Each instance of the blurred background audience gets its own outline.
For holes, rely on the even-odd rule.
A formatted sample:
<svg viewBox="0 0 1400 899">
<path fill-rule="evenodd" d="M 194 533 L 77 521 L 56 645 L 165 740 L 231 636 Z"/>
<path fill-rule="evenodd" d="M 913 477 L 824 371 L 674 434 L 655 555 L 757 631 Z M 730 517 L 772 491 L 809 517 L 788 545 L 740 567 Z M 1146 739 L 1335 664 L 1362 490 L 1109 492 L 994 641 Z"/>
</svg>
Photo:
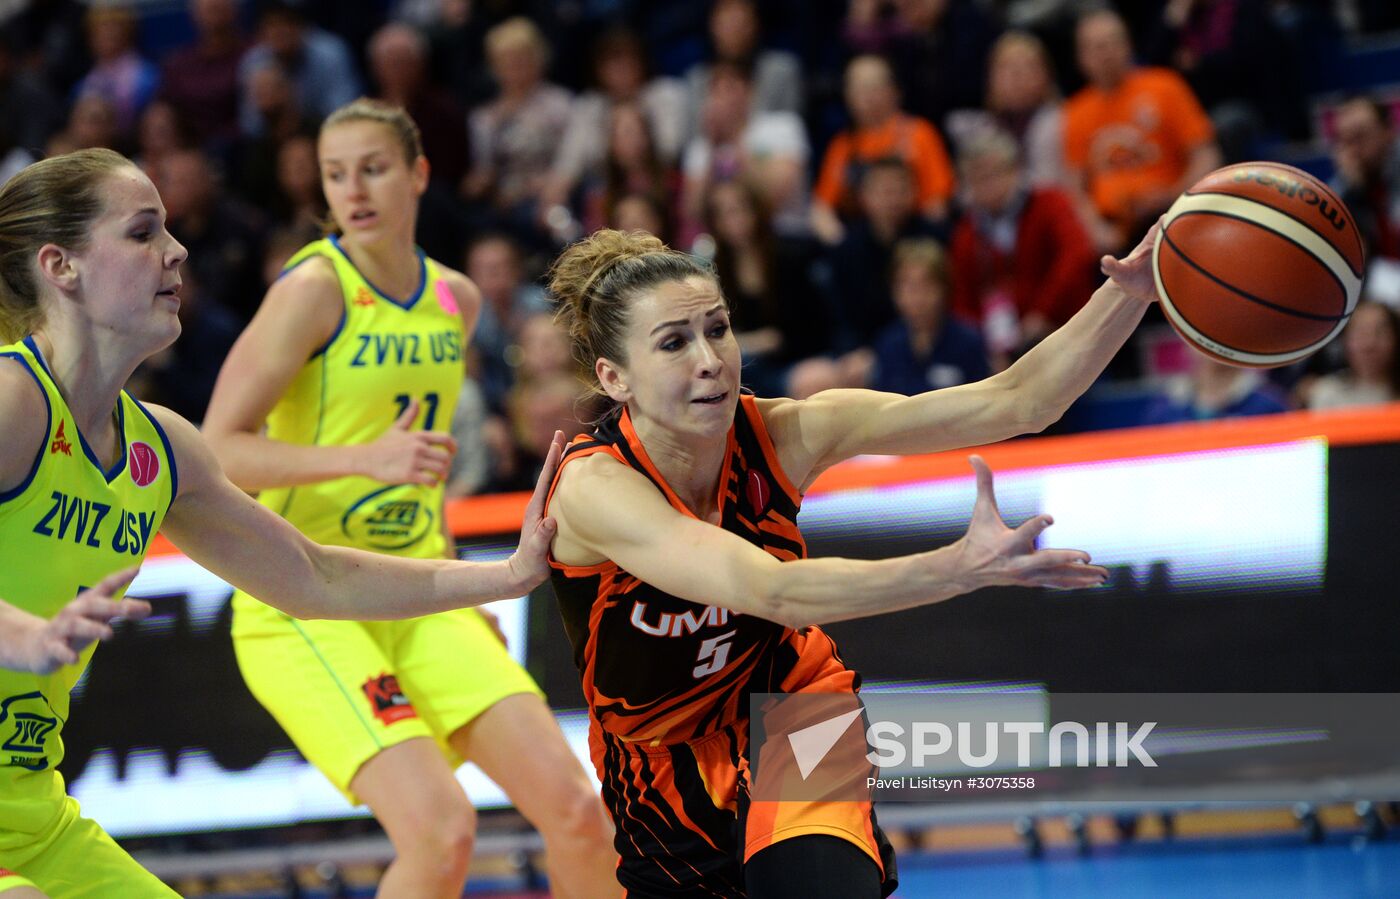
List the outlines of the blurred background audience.
<svg viewBox="0 0 1400 899">
<path fill-rule="evenodd" d="M 1098 255 L 1128 249 L 1182 190 L 1223 161 L 1277 158 L 1330 180 L 1354 212 L 1371 260 L 1364 300 L 1339 340 L 1306 363 L 1263 373 L 1220 366 L 1184 348 L 1160 316 L 1150 316 L 1107 375 L 1058 425 L 1075 430 L 1400 400 L 1396 309 L 1400 307 L 1400 33 L 1400 6 L 1379 0 L 810 0 L 654 0 L 557 4 L 508 0 L 386 0 L 366 5 L 294 0 L 192 0 L 169 3 L 49 1 L 0 4 L 0 180 L 47 154 L 102 145 L 130 154 L 160 186 L 172 231 L 189 247 L 181 343 L 142 369 L 132 387 L 197 420 L 226 347 L 293 251 L 320 234 L 325 215 L 314 135 L 325 114 L 364 92 L 403 105 L 419 124 L 432 172 L 417 229 L 425 252 L 463 267 L 483 292 L 483 315 L 471 343 L 469 383 L 454 426 L 462 447 L 450 486 L 454 495 L 528 485 L 553 428 L 581 431 L 597 414 L 538 279 L 562 245 L 600 227 L 647 230 L 714 263 L 744 353 L 744 383 L 761 395 L 805 396 L 826 388 L 863 385 L 904 394 L 962 384 L 1003 369 L 1080 309 L 1100 280 Z"/>
</svg>

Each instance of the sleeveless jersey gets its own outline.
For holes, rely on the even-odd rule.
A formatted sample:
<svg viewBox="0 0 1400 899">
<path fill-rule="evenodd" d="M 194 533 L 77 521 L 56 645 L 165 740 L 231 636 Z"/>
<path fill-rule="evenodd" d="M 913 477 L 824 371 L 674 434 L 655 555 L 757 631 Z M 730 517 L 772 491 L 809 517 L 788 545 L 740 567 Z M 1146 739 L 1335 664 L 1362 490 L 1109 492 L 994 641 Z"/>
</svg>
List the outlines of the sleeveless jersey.
<svg viewBox="0 0 1400 899">
<path fill-rule="evenodd" d="M 798 660 L 792 649 L 794 630 L 766 620 L 680 599 L 638 579 L 610 561 L 587 567 L 566 566 L 551 557 L 552 580 L 594 722 L 604 731 L 627 741 L 659 745 L 691 740 L 746 718 L 749 692 L 779 692 Z M 783 561 L 806 557 L 806 545 L 795 523 L 802 498 L 782 470 L 753 396 L 742 394 L 729 434 L 719 493 L 722 526 Z M 605 452 L 646 476 L 678 511 L 694 518 L 648 458 L 625 409 L 609 417 L 592 436 L 578 436 L 567 449 L 559 468 L 588 455 Z"/>
<path fill-rule="evenodd" d="M 267 434 L 272 439 L 303 445 L 345 445 L 370 443 L 382 435 L 415 399 L 421 407 L 415 427 L 447 433 L 465 375 L 465 331 L 454 296 L 439 264 L 419 252 L 421 271 L 419 288 L 405 303 L 392 299 L 364 278 L 334 236 L 309 244 L 290 259 L 284 273 L 316 255 L 332 261 L 343 293 L 344 307 L 341 324 L 328 343 L 309 360 L 268 415 Z M 389 485 L 363 476 L 350 476 L 318 483 L 263 491 L 258 500 L 318 542 L 419 558 L 443 557 L 446 549 L 440 518 L 443 499 L 443 486 Z"/>
<path fill-rule="evenodd" d="M 123 390 L 115 408 L 122 456 L 106 471 L 82 436 L 35 343 L 29 339 L 0 348 L 1 365 L 22 364 L 43 392 L 47 407 L 48 430 L 24 482 L 0 495 L 0 598 L 28 612 L 50 619 L 81 591 L 114 572 L 141 563 L 177 492 L 177 473 L 169 440 L 152 415 Z M 61 732 L 69 714 L 70 694 L 96 647 L 88 647 L 78 662 L 45 676 L 0 670 L 0 849 L 9 833 L 35 834 L 61 810 L 65 786 L 56 769 L 64 754 Z"/>
</svg>

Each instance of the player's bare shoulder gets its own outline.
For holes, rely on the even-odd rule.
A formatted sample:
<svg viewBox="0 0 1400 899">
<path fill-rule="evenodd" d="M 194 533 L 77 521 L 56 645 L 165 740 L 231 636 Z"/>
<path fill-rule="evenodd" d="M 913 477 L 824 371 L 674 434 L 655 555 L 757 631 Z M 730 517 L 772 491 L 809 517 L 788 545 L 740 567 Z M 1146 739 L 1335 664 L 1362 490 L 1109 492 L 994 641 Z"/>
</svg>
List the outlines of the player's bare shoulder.
<svg viewBox="0 0 1400 899">
<path fill-rule="evenodd" d="M 815 399 L 797 400 L 789 398 L 757 398 L 755 403 L 785 473 L 803 491 L 809 486 L 806 482 L 827 444 L 825 437 L 827 431 L 826 398 L 819 393 Z"/>
<path fill-rule="evenodd" d="M 764 398 L 758 397 L 753 401 L 770 435 L 776 440 L 779 431 L 785 432 L 797 426 L 798 418 L 803 402 L 786 397 Z"/>
<path fill-rule="evenodd" d="M 47 437 L 49 410 L 45 395 L 24 361 L 16 357 L 0 356 L 0 422 L 4 423 L 0 430 L 0 492 L 11 490 L 24 481 L 33 467 L 42 443 Z"/>
<path fill-rule="evenodd" d="M 547 512 L 557 518 L 561 516 L 583 518 L 594 510 L 600 491 L 605 491 L 621 481 L 625 484 L 628 474 L 637 474 L 608 453 L 599 452 L 580 459 L 562 467 Z"/>
<path fill-rule="evenodd" d="M 565 565 L 590 566 L 606 561 L 606 557 L 593 548 L 599 535 L 619 523 L 613 520 L 628 507 L 625 501 L 600 502 L 600 497 L 608 496 L 614 499 L 623 498 L 636 479 L 649 486 L 645 478 L 607 453 L 599 452 L 572 462 L 561 469 L 556 486 L 546 512 L 555 519 L 559 529 L 553 547 L 553 556 Z"/>
<path fill-rule="evenodd" d="M 295 267 L 285 272 L 269 287 L 253 321 L 259 333 L 268 326 L 278 330 L 293 330 L 309 339 L 316 337 L 315 346 L 321 346 L 340 326 L 344 313 L 344 296 L 335 264 L 323 256 L 310 256 Z"/>
<path fill-rule="evenodd" d="M 443 276 L 461 313 L 464 324 L 469 331 L 474 328 L 482 303 L 482 298 L 479 287 L 464 273 L 441 265 Z"/>
</svg>

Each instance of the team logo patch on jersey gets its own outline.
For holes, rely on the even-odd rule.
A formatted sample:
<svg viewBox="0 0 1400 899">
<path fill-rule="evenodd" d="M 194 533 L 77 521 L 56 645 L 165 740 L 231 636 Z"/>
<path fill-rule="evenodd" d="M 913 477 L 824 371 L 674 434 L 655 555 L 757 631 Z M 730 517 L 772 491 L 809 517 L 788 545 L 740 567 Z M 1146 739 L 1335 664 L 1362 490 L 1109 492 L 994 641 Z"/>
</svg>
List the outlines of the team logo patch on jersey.
<svg viewBox="0 0 1400 899">
<path fill-rule="evenodd" d="M 386 726 L 404 719 L 417 717 L 416 711 L 400 687 L 395 675 L 384 673 L 376 677 L 369 678 L 362 687 L 370 703 L 374 715 Z"/>
<path fill-rule="evenodd" d="M 47 740 L 58 724 L 41 692 L 36 691 L 9 697 L 0 703 L 0 763 L 21 767 L 34 771 L 45 770 L 49 764 L 46 749 Z"/>
<path fill-rule="evenodd" d="M 144 442 L 133 442 L 129 450 L 129 469 L 133 483 L 139 487 L 149 486 L 158 476 L 160 469 L 159 458 L 153 448 Z"/>
<path fill-rule="evenodd" d="M 370 493 L 351 505 L 342 519 L 342 531 L 349 538 L 360 544 L 379 549 L 401 549 L 412 545 L 431 533 L 435 525 L 436 514 L 421 502 L 421 489 L 415 485 L 393 485 Z"/>
<path fill-rule="evenodd" d="M 771 497 L 771 490 L 765 477 L 758 470 L 750 470 L 748 476 L 746 487 L 746 494 L 752 510 L 757 517 L 766 515 Z"/>
<path fill-rule="evenodd" d="M 61 452 L 65 455 L 72 456 L 72 450 L 71 444 L 66 438 L 65 432 L 66 420 L 60 418 L 60 423 L 59 428 L 55 436 L 50 445 L 50 454 L 56 454 Z"/>
<path fill-rule="evenodd" d="M 353 303 L 358 306 L 372 306 L 376 302 L 373 296 L 365 286 L 360 286 L 356 291 Z"/>
</svg>

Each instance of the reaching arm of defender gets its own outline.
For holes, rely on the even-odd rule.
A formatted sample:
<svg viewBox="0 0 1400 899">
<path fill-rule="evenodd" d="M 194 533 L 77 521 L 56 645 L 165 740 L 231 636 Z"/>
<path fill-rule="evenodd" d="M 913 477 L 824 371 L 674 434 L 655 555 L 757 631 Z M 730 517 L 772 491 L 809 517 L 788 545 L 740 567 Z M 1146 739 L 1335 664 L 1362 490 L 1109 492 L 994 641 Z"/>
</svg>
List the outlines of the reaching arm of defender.
<svg viewBox="0 0 1400 899">
<path fill-rule="evenodd" d="M 560 524 L 554 548 L 555 559 L 582 566 L 611 560 L 630 574 L 670 594 L 699 603 L 718 606 L 795 627 L 863 617 L 937 602 L 990 585 L 1085 587 L 1101 584 L 1108 572 L 1090 564 L 1087 553 L 1069 550 L 1036 550 L 1034 542 L 1051 520 L 1039 515 L 1012 531 L 1001 520 L 992 490 L 992 474 L 979 457 L 972 457 L 979 490 L 969 531 L 956 543 L 933 551 L 879 561 L 828 558 L 781 561 L 733 533 L 675 511 L 644 476 L 601 454 L 573 463 L 555 491 L 550 508 Z"/>
<path fill-rule="evenodd" d="M 419 411 L 416 401 L 410 404 L 381 438 L 368 444 L 323 446 L 301 445 L 267 438 L 263 431 L 267 416 L 314 353 L 326 346 L 341 325 L 345 300 L 330 262 L 313 257 L 274 283 L 255 316 L 231 350 L 221 370 L 203 425 L 205 436 L 231 481 L 248 491 L 312 483 L 352 475 L 365 475 L 387 484 L 413 483 L 434 484 L 446 477 L 456 442 L 448 435 L 410 429 Z"/>
<path fill-rule="evenodd" d="M 1151 267 L 1151 252 L 1158 228 L 1154 226 L 1134 251 L 1121 261 L 1105 256 L 1100 263 L 1109 279 L 1074 317 L 1003 372 L 983 381 L 906 397 L 866 390 L 832 390 L 803 401 L 763 400 L 763 411 L 784 468 L 804 492 L 822 471 L 840 461 L 861 454 L 916 454 L 990 443 L 1043 429 L 1058 419 L 1075 399 L 1087 390 L 1132 333 L 1156 293 Z"/>
<path fill-rule="evenodd" d="M 548 573 L 546 554 L 555 529 L 553 521 L 542 517 L 546 492 L 563 445 L 563 434 L 558 432 L 527 510 L 519 547 L 508 561 L 484 563 L 408 559 L 344 548 L 322 546 L 307 539 L 296 528 L 234 487 L 222 474 L 215 459 L 192 426 L 166 409 L 150 407 L 170 437 L 179 469 L 179 491 L 161 530 L 195 561 L 236 586 L 295 617 L 363 620 L 408 618 L 522 595 L 543 581 Z"/>
<path fill-rule="evenodd" d="M 150 605 L 142 600 L 124 598 L 116 601 L 115 596 L 128 586 L 139 570 L 134 567 L 110 575 L 93 587 L 82 591 L 50 620 L 39 617 L 0 600 L 0 668 L 43 674 L 49 674 L 61 667 L 78 663 L 82 650 L 95 641 L 108 639 L 113 635 L 112 622 L 118 619 L 140 620 L 150 613 Z"/>
</svg>

